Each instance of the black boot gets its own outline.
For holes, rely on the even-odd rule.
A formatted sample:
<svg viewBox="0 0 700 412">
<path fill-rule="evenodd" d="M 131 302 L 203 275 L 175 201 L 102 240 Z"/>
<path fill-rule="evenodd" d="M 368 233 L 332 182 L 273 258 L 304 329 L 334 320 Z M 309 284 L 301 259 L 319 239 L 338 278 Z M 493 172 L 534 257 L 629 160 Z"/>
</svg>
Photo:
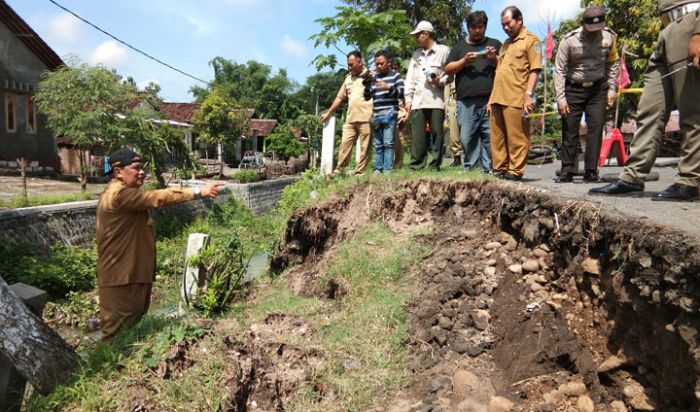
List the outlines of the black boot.
<svg viewBox="0 0 700 412">
<path fill-rule="evenodd" d="M 569 172 L 562 172 L 554 179 L 555 183 L 569 183 L 573 182 L 573 174 Z"/>
<path fill-rule="evenodd" d="M 659 201 L 667 200 L 668 201 L 686 201 L 691 202 L 700 199 L 700 195 L 698 193 L 698 187 L 689 186 L 683 184 L 677 183 L 672 185 L 652 198 L 652 200 Z"/>
<path fill-rule="evenodd" d="M 613 182 L 607 185 L 601 187 L 589 189 L 589 194 L 616 195 L 620 195 L 629 194 L 641 196 L 644 190 L 644 183 L 629 183 L 624 181 L 620 179 L 618 179 Z"/>
<path fill-rule="evenodd" d="M 585 170 L 583 178 L 584 182 L 589 183 L 597 183 L 601 182 L 601 180 L 596 170 Z"/>
</svg>

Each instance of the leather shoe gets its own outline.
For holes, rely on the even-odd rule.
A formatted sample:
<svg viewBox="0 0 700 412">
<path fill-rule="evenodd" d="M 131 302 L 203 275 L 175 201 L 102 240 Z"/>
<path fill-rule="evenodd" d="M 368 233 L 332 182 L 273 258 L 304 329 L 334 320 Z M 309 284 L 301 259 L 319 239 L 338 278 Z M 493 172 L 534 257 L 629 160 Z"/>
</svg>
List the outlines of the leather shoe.
<svg viewBox="0 0 700 412">
<path fill-rule="evenodd" d="M 657 201 L 686 201 L 691 202 L 700 199 L 700 195 L 698 193 L 698 187 L 689 186 L 683 184 L 677 183 L 672 185 L 652 198 L 652 200 Z"/>
<path fill-rule="evenodd" d="M 597 171 L 593 170 L 586 170 L 583 177 L 583 181 L 586 183 L 597 183 L 601 182 L 601 179 L 598 174 Z"/>
<path fill-rule="evenodd" d="M 642 195 L 644 188 L 644 184 L 636 183 L 629 183 L 624 181 L 620 179 L 618 179 L 607 185 L 601 187 L 589 189 L 589 193 L 592 194 L 612 195 L 631 194 Z"/>
<path fill-rule="evenodd" d="M 565 173 L 563 172 L 555 178 L 555 183 L 569 183 L 573 182 L 573 174 L 568 172 Z"/>
<path fill-rule="evenodd" d="M 513 181 L 520 181 L 522 178 L 522 176 L 518 176 L 514 174 L 510 173 L 505 173 L 500 177 L 504 180 Z"/>
</svg>

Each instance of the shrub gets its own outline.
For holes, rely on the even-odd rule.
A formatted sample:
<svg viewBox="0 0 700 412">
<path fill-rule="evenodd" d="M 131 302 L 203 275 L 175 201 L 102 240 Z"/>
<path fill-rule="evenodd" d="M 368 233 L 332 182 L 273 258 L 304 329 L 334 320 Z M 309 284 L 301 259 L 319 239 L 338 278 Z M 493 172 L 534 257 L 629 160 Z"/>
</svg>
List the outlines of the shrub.
<svg viewBox="0 0 700 412">
<path fill-rule="evenodd" d="M 255 170 L 242 170 L 234 173 L 233 179 L 241 183 L 247 183 L 260 181 L 265 179 L 265 175 Z"/>
</svg>

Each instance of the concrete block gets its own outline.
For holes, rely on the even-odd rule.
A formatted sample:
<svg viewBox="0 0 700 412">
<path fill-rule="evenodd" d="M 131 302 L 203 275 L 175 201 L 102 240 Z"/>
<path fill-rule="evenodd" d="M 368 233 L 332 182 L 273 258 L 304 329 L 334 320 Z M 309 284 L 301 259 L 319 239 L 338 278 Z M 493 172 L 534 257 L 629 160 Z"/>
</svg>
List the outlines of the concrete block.
<svg viewBox="0 0 700 412">
<path fill-rule="evenodd" d="M 321 173 L 327 175 L 332 173 L 333 169 L 333 159 L 335 139 L 335 127 L 336 119 L 334 116 L 329 118 L 323 127 L 322 147 L 321 154 Z"/>
<path fill-rule="evenodd" d="M 0 161 L 0 167 L 8 167 L 8 162 L 6 161 Z"/>
<path fill-rule="evenodd" d="M 30 163 L 29 161 L 29 166 L 33 168 L 35 168 L 39 167 L 39 162 L 37 161 L 31 161 Z"/>
<path fill-rule="evenodd" d="M 34 313 L 40 317 L 43 312 L 43 310 L 48 298 L 47 292 L 32 286 L 22 283 L 15 283 L 9 286 L 30 309 Z"/>
<path fill-rule="evenodd" d="M 8 162 L 8 167 L 13 168 L 18 168 L 18 163 L 14 161 L 8 161 L 7 164 Z"/>
<path fill-rule="evenodd" d="M 189 235 L 186 256 L 186 270 L 180 287 L 181 299 L 190 307 L 196 296 L 199 289 L 204 284 L 204 274 L 199 265 L 191 265 L 190 261 L 193 256 L 197 255 L 209 245 L 209 235 L 200 233 L 193 233 Z"/>
</svg>

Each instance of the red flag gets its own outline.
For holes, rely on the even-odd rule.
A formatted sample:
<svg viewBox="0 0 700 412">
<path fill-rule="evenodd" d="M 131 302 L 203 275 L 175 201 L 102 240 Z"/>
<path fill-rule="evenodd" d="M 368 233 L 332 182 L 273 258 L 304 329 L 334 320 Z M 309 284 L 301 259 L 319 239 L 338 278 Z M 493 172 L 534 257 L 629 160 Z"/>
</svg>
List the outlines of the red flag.
<svg viewBox="0 0 700 412">
<path fill-rule="evenodd" d="M 545 44 L 545 52 L 547 60 L 551 60 L 556 45 L 553 39 L 551 28 L 551 27 L 548 23 L 548 29 L 547 36 Z"/>
<path fill-rule="evenodd" d="M 630 81 L 629 73 L 626 67 L 624 56 L 620 57 L 620 65 L 618 75 L 616 80 L 619 90 L 623 89 L 631 84 L 631 79 Z"/>
</svg>

